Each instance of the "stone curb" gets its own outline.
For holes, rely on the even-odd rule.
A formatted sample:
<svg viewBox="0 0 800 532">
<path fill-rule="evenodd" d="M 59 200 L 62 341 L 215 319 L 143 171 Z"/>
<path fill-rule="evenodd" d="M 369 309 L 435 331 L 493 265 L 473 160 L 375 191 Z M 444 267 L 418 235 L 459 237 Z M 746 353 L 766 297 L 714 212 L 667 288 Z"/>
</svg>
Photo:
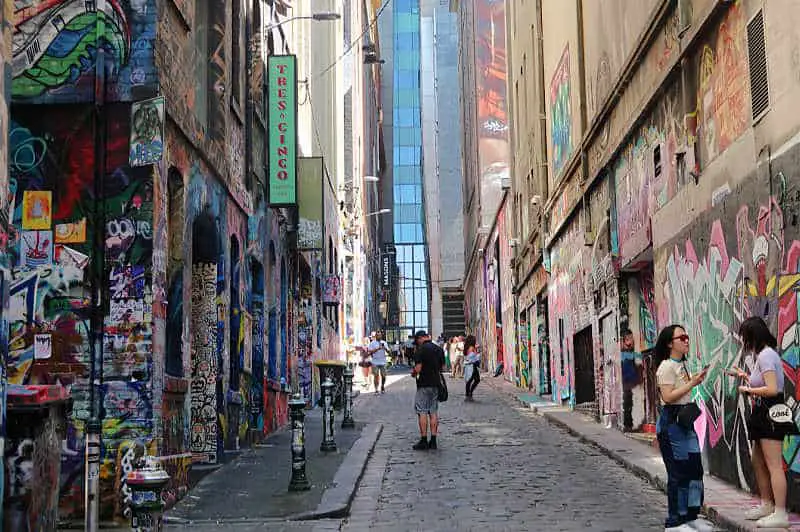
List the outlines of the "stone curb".
<svg viewBox="0 0 800 532">
<path fill-rule="evenodd" d="M 619 464 L 627 470 L 645 480 L 665 493 L 667 488 L 665 479 L 641 466 L 633 461 L 623 454 L 605 445 L 601 442 L 582 432 L 547 411 L 548 408 L 558 407 L 554 404 L 537 406 L 523 400 L 518 396 L 500 388 L 499 386 L 493 385 L 494 389 L 512 397 L 514 401 L 530 409 L 536 414 L 544 418 L 547 422 L 564 430 L 579 441 L 596 449 Z M 709 519 L 726 530 L 737 532 L 752 532 L 755 528 L 744 526 L 735 520 L 728 517 L 712 506 L 704 503 L 703 510 Z"/>
<path fill-rule="evenodd" d="M 345 518 L 348 514 L 357 488 L 383 429 L 383 423 L 368 424 L 363 430 L 359 439 L 354 443 L 337 472 L 331 485 L 324 493 L 321 501 L 315 510 L 287 517 L 287 520 L 298 521 L 316 520 L 327 518 Z"/>
</svg>

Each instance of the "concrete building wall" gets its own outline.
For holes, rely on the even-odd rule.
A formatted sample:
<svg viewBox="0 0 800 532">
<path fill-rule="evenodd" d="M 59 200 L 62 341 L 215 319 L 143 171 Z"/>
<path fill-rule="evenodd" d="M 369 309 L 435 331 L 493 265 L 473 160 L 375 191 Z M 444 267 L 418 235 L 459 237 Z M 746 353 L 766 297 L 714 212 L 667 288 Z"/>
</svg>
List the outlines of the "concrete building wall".
<svg viewBox="0 0 800 532">
<path fill-rule="evenodd" d="M 776 335 L 785 367 L 793 371 L 798 364 L 795 336 L 797 305 L 790 293 L 798 278 L 795 168 L 800 122 L 790 110 L 800 88 L 793 56 L 798 40 L 789 29 L 800 14 L 795 3 L 685 1 L 611 2 L 542 3 L 545 92 L 541 96 L 547 103 L 547 157 L 550 174 L 544 205 L 541 270 L 531 238 L 539 240 L 535 222 L 522 231 L 521 261 L 516 261 L 518 308 L 530 324 L 532 307 L 547 307 L 546 335 L 530 327 L 517 337 L 528 341 L 531 368 L 550 380 L 531 378 L 533 387 L 577 408 L 581 406 L 611 427 L 637 430 L 655 422 L 655 362 L 651 351 L 660 328 L 672 323 L 682 323 L 691 337 L 690 371 L 711 363 L 712 371 L 695 396 L 704 411 L 697 426 L 711 473 L 745 488 L 755 489 L 739 394 L 721 368 L 751 363 L 735 332 L 748 316 L 762 316 Z M 523 206 L 535 189 L 527 181 L 538 144 L 526 154 L 525 139 L 537 135 L 535 109 L 523 96 L 535 83 L 525 63 L 533 48 L 536 68 L 536 10 L 525 2 L 512 2 L 510 31 L 519 35 L 509 56 L 510 90 L 522 93 L 513 99 L 514 185 L 518 219 L 524 218 Z M 791 481 L 800 471 L 795 442 L 790 438 L 784 456 Z M 628 327 L 635 333 L 636 353 L 620 352 L 619 333 Z M 559 76 L 565 50 L 569 50 L 570 75 Z M 759 45 L 765 50 L 766 72 L 757 61 Z M 787 392 L 794 397 L 795 381 L 787 370 Z M 535 33 L 530 41 L 521 32 L 531 23 Z M 800 504 L 796 491 L 792 487 L 791 506 Z M 633 396 L 629 408 L 623 400 L 623 391 Z"/>
</svg>

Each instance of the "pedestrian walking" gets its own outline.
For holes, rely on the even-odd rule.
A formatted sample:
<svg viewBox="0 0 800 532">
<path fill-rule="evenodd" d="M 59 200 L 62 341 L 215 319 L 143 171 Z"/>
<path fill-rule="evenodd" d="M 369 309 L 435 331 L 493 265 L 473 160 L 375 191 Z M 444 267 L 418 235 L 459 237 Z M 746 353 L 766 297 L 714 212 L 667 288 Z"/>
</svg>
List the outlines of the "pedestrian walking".
<svg viewBox="0 0 800 532">
<path fill-rule="evenodd" d="M 363 379 L 362 386 L 366 390 L 369 386 L 372 362 L 372 358 L 369 352 L 370 339 L 374 338 L 375 334 L 376 333 L 372 332 L 369 339 L 366 337 L 360 349 L 361 353 L 361 361 L 358 363 L 362 370 L 362 375 Z"/>
<path fill-rule="evenodd" d="M 453 369 L 452 373 L 454 378 L 463 378 L 463 364 L 464 344 L 463 337 L 454 337 L 454 340 L 451 344 L 450 358 L 453 365 Z"/>
<path fill-rule="evenodd" d="M 382 332 L 378 331 L 369 345 L 367 351 L 371 357 L 372 361 L 372 365 L 371 369 L 373 378 L 373 383 L 376 395 L 385 393 L 386 374 L 387 375 L 386 367 L 388 359 L 388 346 L 383 338 Z"/>
<path fill-rule="evenodd" d="M 465 352 L 464 359 L 464 372 L 466 384 L 466 395 L 465 399 L 468 401 L 473 401 L 473 394 L 475 389 L 480 382 L 480 356 L 477 350 L 476 337 L 471 335 L 466 338 L 464 345 Z"/>
<path fill-rule="evenodd" d="M 415 358 L 416 364 L 411 373 L 416 379 L 415 411 L 417 415 L 420 434 L 420 441 L 413 446 L 413 450 L 420 450 L 437 449 L 438 421 L 438 403 L 439 389 L 441 382 L 441 374 L 444 364 L 444 351 L 431 341 L 431 337 L 423 330 L 418 330 L 413 337 L 417 347 Z M 430 440 L 427 438 L 430 430 Z"/>
<path fill-rule="evenodd" d="M 737 368 L 733 373 L 747 383 L 738 387 L 739 391 L 751 399 L 752 406 L 747 425 L 748 436 L 752 443 L 751 459 L 755 473 L 761 504 L 745 513 L 745 519 L 756 521 L 756 526 L 762 528 L 784 528 L 790 526 L 786 509 L 787 482 L 784 470 L 782 449 L 784 437 L 798 434 L 791 410 L 784 401 L 784 372 L 781 357 L 776 351 L 777 341 L 761 317 L 750 317 L 742 323 L 739 330 L 744 349 L 754 357 L 754 364 L 749 375 Z"/>
<path fill-rule="evenodd" d="M 710 531 L 714 529 L 711 523 L 699 517 L 704 498 L 703 471 L 699 442 L 693 423 L 700 414 L 699 408 L 691 399 L 691 390 L 703 382 L 707 371 L 707 367 L 694 375 L 690 374 L 686 366 L 686 357 L 690 349 L 689 337 L 684 328 L 678 325 L 670 325 L 660 332 L 655 348 L 658 359 L 663 360 L 658 367 L 656 375 L 661 403 L 656 431 L 662 457 L 667 473 L 668 514 L 665 523 L 665 531 L 675 532 Z"/>
</svg>

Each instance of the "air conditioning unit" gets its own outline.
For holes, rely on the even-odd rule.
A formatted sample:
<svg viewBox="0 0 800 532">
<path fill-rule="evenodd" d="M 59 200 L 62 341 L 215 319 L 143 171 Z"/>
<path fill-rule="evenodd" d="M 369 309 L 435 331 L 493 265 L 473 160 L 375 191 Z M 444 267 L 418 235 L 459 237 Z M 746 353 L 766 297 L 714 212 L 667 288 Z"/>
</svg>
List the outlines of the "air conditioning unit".
<svg viewBox="0 0 800 532">
<path fill-rule="evenodd" d="M 504 190 L 510 190 L 511 188 L 512 182 L 510 177 L 503 177 L 505 178 L 501 178 L 501 188 Z"/>
</svg>

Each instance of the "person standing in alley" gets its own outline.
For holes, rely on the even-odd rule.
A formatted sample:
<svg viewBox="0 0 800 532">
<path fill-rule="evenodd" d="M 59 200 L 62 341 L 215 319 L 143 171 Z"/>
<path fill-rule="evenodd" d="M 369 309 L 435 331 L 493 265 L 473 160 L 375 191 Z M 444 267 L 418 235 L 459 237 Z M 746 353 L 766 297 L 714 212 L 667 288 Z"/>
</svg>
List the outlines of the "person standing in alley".
<svg viewBox="0 0 800 532">
<path fill-rule="evenodd" d="M 633 409 L 634 405 L 634 390 L 638 389 L 638 395 L 642 395 L 640 388 L 643 374 L 641 353 L 635 351 L 634 335 L 631 330 L 626 328 L 622 332 L 621 355 L 621 375 L 623 394 L 622 406 L 623 408 L 623 431 L 630 432 L 639 427 L 634 427 Z M 637 403 L 639 406 L 642 402 L 642 398 L 637 398 Z"/>
<path fill-rule="evenodd" d="M 466 381 L 466 401 L 473 401 L 473 394 L 475 389 L 480 382 L 480 356 L 477 350 L 476 337 L 471 335 L 466 338 L 464 345 L 465 352 L 464 359 L 464 373 Z"/>
<path fill-rule="evenodd" d="M 372 363 L 372 358 L 369 351 L 370 340 L 374 339 L 375 333 L 371 332 L 370 338 L 365 338 L 360 349 L 361 357 L 359 364 L 362 370 L 362 376 L 363 378 L 362 387 L 367 390 L 369 386 Z"/>
<path fill-rule="evenodd" d="M 376 395 L 385 393 L 386 368 L 388 357 L 388 346 L 383 339 L 382 332 L 378 331 L 368 346 L 367 351 L 372 359 L 372 368 L 373 382 Z"/>
<path fill-rule="evenodd" d="M 420 440 L 413 446 L 413 450 L 420 450 L 437 449 L 438 423 L 438 398 L 441 374 L 445 362 L 444 351 L 431 341 L 431 337 L 423 330 L 418 330 L 414 336 L 414 341 L 417 346 L 415 357 L 415 365 L 411 373 L 416 379 L 415 411 L 418 417 Z M 430 440 L 427 438 L 430 430 Z"/>
<path fill-rule="evenodd" d="M 713 525 L 699 516 L 704 501 L 703 468 L 698 437 L 694 427 L 694 422 L 700 414 L 700 409 L 692 400 L 691 391 L 704 381 L 707 368 L 693 374 L 689 373 L 686 362 L 686 357 L 690 350 L 689 337 L 684 328 L 678 325 L 671 325 L 660 331 L 655 348 L 656 355 L 660 361 L 656 375 L 661 405 L 656 429 L 659 446 L 667 474 L 667 517 L 665 521 L 665 532 L 712 531 Z"/>
</svg>

